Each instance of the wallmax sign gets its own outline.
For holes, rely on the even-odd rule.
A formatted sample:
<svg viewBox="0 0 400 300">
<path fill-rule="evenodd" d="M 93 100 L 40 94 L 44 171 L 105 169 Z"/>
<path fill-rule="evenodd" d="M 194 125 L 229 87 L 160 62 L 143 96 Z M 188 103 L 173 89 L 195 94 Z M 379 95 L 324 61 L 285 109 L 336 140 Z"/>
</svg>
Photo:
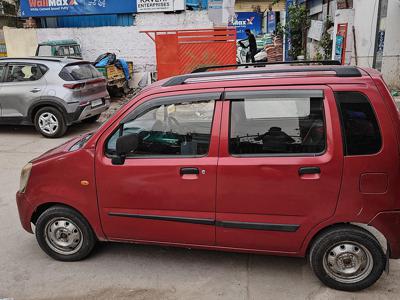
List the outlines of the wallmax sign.
<svg viewBox="0 0 400 300">
<path fill-rule="evenodd" d="M 136 12 L 136 0 L 21 0 L 21 17 L 44 17 L 76 15 L 112 14 L 125 13 L 132 13 Z"/>
</svg>

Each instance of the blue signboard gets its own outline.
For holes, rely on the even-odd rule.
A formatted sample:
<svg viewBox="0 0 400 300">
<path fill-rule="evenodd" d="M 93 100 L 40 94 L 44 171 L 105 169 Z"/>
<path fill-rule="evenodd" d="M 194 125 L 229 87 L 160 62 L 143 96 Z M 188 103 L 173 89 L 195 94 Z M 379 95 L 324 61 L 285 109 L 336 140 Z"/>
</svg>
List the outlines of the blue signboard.
<svg viewBox="0 0 400 300">
<path fill-rule="evenodd" d="M 262 29 L 262 16 L 260 13 L 252 12 L 237 12 L 236 15 L 235 19 L 233 20 L 232 25 L 236 27 L 237 33 L 237 39 L 244 39 L 248 37 L 245 33 L 245 29 L 250 29 L 253 34 L 256 35 L 261 33 Z"/>
<path fill-rule="evenodd" d="M 267 14 L 267 33 L 273 33 L 276 29 L 276 13 L 273 11 L 269 11 Z"/>
<path fill-rule="evenodd" d="M 137 12 L 136 4 L 136 0 L 21 0 L 21 17 L 42 17 L 65 16 L 90 15 L 109 14 L 132 13 Z"/>
<path fill-rule="evenodd" d="M 291 48 L 290 36 L 289 34 L 285 34 L 285 61 L 291 61 L 292 59 L 289 55 L 289 51 Z M 289 21 L 289 17 L 288 10 L 291 5 L 295 4 L 294 0 L 286 0 L 286 18 L 285 22 L 288 23 Z"/>
</svg>

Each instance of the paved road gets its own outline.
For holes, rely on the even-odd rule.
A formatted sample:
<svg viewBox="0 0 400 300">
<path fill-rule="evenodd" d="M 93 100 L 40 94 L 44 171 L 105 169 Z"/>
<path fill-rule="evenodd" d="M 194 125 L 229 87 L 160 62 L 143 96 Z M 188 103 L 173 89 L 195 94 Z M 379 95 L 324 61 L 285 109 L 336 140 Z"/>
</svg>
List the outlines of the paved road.
<svg viewBox="0 0 400 300">
<path fill-rule="evenodd" d="M 400 299 L 400 262 L 392 261 L 391 275 L 383 277 L 375 286 L 366 291 L 353 294 L 334 291 L 322 286 L 311 272 L 305 260 L 300 259 L 229 253 L 111 243 L 99 245 L 92 256 L 85 261 L 73 263 L 64 263 L 55 261 L 46 256 L 39 248 L 33 236 L 23 231 L 19 222 L 14 196 L 19 184 L 20 169 L 32 158 L 74 136 L 90 129 L 94 126 L 78 125 L 69 130 L 67 138 L 52 140 L 43 138 L 31 128 L 0 126 L 0 298 L 29 299 L 213 299 L 382 299 Z"/>
</svg>

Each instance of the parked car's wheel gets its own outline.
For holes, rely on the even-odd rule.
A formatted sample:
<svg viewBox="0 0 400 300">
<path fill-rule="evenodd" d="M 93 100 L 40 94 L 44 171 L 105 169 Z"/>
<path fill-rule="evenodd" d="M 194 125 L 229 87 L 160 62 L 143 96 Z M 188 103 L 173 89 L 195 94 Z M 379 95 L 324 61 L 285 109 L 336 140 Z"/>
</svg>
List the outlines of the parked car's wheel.
<svg viewBox="0 0 400 300">
<path fill-rule="evenodd" d="M 386 257 L 381 246 L 375 237 L 365 230 L 356 226 L 339 226 L 327 231 L 319 236 L 312 245 L 309 256 L 311 267 L 316 275 L 323 283 L 332 288 L 347 291 L 358 291 L 369 287 L 375 283 L 381 276 L 385 268 L 386 261 Z"/>
<path fill-rule="evenodd" d="M 86 119 L 82 120 L 83 123 L 94 123 L 99 119 L 101 115 L 99 114 L 94 116 L 93 116 Z"/>
<path fill-rule="evenodd" d="M 48 255 L 57 260 L 64 261 L 76 261 L 81 260 L 88 256 L 92 250 L 96 242 L 95 236 L 90 226 L 84 217 L 73 209 L 63 206 L 52 206 L 40 215 L 36 223 L 35 235 L 39 245 Z"/>
<path fill-rule="evenodd" d="M 64 118 L 61 112 L 55 108 L 51 107 L 46 107 L 39 109 L 35 115 L 34 122 L 37 131 L 41 133 L 44 136 L 50 138 L 55 138 L 63 136 L 66 132 L 67 128 Z"/>
</svg>

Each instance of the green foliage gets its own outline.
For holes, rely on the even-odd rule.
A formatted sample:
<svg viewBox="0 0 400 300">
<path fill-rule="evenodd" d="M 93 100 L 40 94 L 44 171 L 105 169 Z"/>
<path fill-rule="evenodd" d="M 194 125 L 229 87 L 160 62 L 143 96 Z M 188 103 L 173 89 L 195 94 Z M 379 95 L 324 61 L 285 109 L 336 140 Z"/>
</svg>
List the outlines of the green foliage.
<svg viewBox="0 0 400 300">
<path fill-rule="evenodd" d="M 328 28 L 329 30 L 334 24 L 330 17 L 328 17 L 324 25 L 325 30 L 323 34 L 321 39 L 318 44 L 319 46 L 322 50 L 323 54 L 322 53 L 323 59 L 330 59 L 331 57 L 333 42 L 331 38 L 331 36 L 328 32 Z"/>
<path fill-rule="evenodd" d="M 278 26 L 277 31 L 278 35 L 283 36 L 283 34 L 289 35 L 291 45 L 291 49 L 289 50 L 289 54 L 294 60 L 300 55 L 304 55 L 305 50 L 306 34 L 311 22 L 308 17 L 308 11 L 305 5 L 294 4 L 288 7 L 288 21 L 283 27 L 282 25 Z"/>
</svg>

